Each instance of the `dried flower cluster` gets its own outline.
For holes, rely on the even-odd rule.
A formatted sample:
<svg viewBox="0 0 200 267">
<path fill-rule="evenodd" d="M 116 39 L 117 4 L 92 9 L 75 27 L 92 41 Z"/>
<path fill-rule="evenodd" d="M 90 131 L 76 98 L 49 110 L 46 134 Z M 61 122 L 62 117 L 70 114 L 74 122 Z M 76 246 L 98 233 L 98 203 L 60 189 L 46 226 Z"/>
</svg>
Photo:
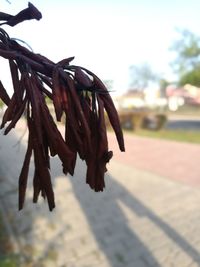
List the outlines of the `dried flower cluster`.
<svg viewBox="0 0 200 267">
<path fill-rule="evenodd" d="M 52 187 L 50 172 L 50 156 L 58 155 L 62 163 L 64 173 L 73 175 L 76 161 L 77 155 L 86 162 L 87 168 L 86 181 L 94 191 L 102 191 L 105 186 L 104 179 L 104 174 L 106 171 L 106 165 L 112 157 L 113 153 L 108 150 L 108 144 L 104 113 L 105 109 L 116 135 L 119 145 L 121 151 L 125 151 L 122 131 L 120 125 L 118 115 L 108 91 L 104 85 L 98 77 L 90 71 L 84 68 L 69 64 L 74 58 L 68 58 L 56 63 L 41 55 L 32 52 L 14 40 L 10 38 L 4 30 L 0 28 L 0 56 L 8 59 L 13 83 L 14 93 L 10 99 L 2 83 L 0 81 L 0 97 L 7 107 L 2 120 L 1 128 L 5 128 L 4 134 L 8 134 L 22 116 L 26 116 L 29 133 L 27 150 L 19 179 L 19 209 L 23 208 L 27 183 L 30 161 L 33 153 L 35 169 L 33 180 L 33 202 L 37 202 L 39 194 L 47 199 L 50 211 L 55 207 L 54 195 Z M 12 16 L 4 13 L 0 13 L 0 20 L 4 20 L 6 24 L 13 26 L 26 19 L 41 19 L 41 14 L 33 5 L 29 3 L 29 7 L 15 16 Z M 60 121 L 64 114 L 65 122 L 65 135 L 64 139 L 59 131 L 46 103 L 46 97 L 51 98 L 54 106 L 57 121 Z"/>
</svg>

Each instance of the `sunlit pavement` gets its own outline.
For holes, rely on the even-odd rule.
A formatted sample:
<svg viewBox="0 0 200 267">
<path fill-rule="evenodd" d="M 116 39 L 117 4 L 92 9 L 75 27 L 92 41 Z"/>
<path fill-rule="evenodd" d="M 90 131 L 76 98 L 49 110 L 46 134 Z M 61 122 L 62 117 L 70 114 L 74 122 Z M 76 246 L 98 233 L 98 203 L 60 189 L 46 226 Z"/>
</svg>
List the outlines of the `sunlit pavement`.
<svg viewBox="0 0 200 267">
<path fill-rule="evenodd" d="M 163 177 L 175 180 L 178 182 L 185 183 L 192 186 L 200 186 L 200 145 L 196 144 L 184 143 L 179 142 L 156 139 L 142 137 L 142 138 L 135 135 L 131 133 L 127 133 L 125 136 L 126 153 L 121 153 L 118 148 L 115 138 L 114 134 L 109 133 L 110 148 L 114 151 L 114 157 L 115 161 L 120 162 L 126 165 L 133 166 L 139 169 L 148 171 L 152 173 L 157 174 Z"/>
<path fill-rule="evenodd" d="M 32 204 L 32 170 L 30 174 L 30 184 L 27 194 L 25 207 L 21 212 L 16 211 L 18 198 L 17 194 L 18 178 L 25 150 L 25 138 L 19 147 L 17 140 L 24 133 L 24 128 L 21 124 L 16 133 L 11 133 L 8 137 L 1 136 L 0 171 L 0 202 L 4 212 L 5 219 L 9 224 L 9 231 L 12 236 L 16 251 L 21 255 L 21 266 L 94 267 L 149 267 L 164 266 L 189 267 L 200 266 L 200 196 L 198 175 L 191 176 L 190 171 L 194 173 L 200 171 L 196 166 L 200 150 L 199 146 L 192 145 L 187 159 L 183 151 L 191 145 L 182 144 L 180 148 L 176 143 L 167 142 L 168 154 L 163 152 L 166 143 L 137 138 L 130 136 L 126 137 L 127 153 L 119 154 L 114 141 L 110 134 L 111 147 L 115 149 L 115 157 L 108 167 L 109 171 L 106 177 L 106 190 L 102 193 L 93 193 L 85 183 L 85 164 L 79 160 L 74 177 L 63 177 L 60 164 L 56 160 L 52 160 L 52 175 L 54 184 L 56 203 L 56 210 L 50 213 L 46 203 L 41 199 L 38 204 Z M 193 177 L 191 185 L 187 179 L 181 177 Z M 178 150 L 180 158 L 175 160 L 175 155 Z M 162 169 L 166 171 L 171 167 L 170 173 L 161 172 Z M 153 160 L 157 161 L 158 169 L 153 164 Z M 174 172 L 179 177 L 171 177 Z"/>
</svg>

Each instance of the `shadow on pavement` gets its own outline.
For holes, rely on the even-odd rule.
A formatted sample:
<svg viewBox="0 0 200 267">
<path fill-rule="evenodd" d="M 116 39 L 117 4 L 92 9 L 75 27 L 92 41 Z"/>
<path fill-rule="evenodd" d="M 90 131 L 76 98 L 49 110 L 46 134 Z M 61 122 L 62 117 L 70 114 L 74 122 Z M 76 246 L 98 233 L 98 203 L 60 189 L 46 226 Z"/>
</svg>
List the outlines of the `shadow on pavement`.
<svg viewBox="0 0 200 267">
<path fill-rule="evenodd" d="M 128 208 L 130 212 L 134 213 L 136 217 L 143 218 L 154 224 L 156 228 L 162 231 L 166 237 L 170 239 L 195 262 L 200 263 L 200 258 L 199 251 L 198 251 L 174 229 L 139 200 L 125 188 L 113 177 L 107 176 L 106 182 L 109 183 L 109 187 L 102 195 L 95 197 L 88 196 L 89 194 L 85 191 L 83 195 L 82 187 L 77 183 L 72 183 L 74 192 L 90 225 L 92 231 L 100 248 L 106 256 L 110 263 L 110 266 L 115 266 L 115 261 L 114 257 L 116 252 L 125 261 L 121 266 L 126 266 L 126 262 L 134 261 L 134 259 L 141 259 L 148 264 L 146 266 L 154 266 L 152 267 L 160 266 L 157 260 L 153 256 L 151 252 L 148 248 L 152 245 L 141 241 L 137 233 L 135 233 L 133 227 L 130 228 L 129 222 L 120 206 L 124 206 Z M 154 249 L 158 249 L 163 245 L 161 240 L 158 236 Z M 152 242 L 157 233 L 152 233 L 150 227 L 148 234 L 152 236 Z M 90 205 L 87 204 L 91 201 Z M 94 213 L 96 217 L 94 219 Z"/>
<path fill-rule="evenodd" d="M 68 192 L 73 195 L 77 201 L 85 217 L 94 238 L 100 251 L 104 254 L 107 261 L 111 267 L 128 266 L 146 266 L 161 266 L 154 256 L 149 248 L 151 245 L 141 240 L 140 235 L 136 232 L 127 218 L 122 208 L 123 205 L 130 210 L 136 218 L 143 218 L 152 224 L 161 231 L 179 247 L 195 262 L 199 262 L 199 252 L 173 228 L 146 206 L 118 182 L 114 177 L 106 176 L 107 188 L 103 193 L 95 193 L 91 191 L 85 183 L 85 168 L 81 161 L 79 163 L 74 177 L 61 178 L 66 181 L 72 188 L 62 194 L 67 194 L 61 199 L 66 199 L 66 203 L 60 208 L 58 203 L 55 211 L 50 213 L 47 208 L 47 204 L 42 201 L 36 205 L 31 204 L 32 194 L 32 171 L 30 172 L 29 183 L 30 190 L 27 192 L 26 205 L 22 212 L 17 212 L 17 204 L 18 198 L 17 194 L 18 178 L 21 167 L 25 149 L 24 145 L 12 147 L 17 143 L 18 139 L 15 134 L 10 134 L 7 138 L 0 136 L 1 141 L 0 154 L 0 178 L 0 199 L 6 213 L 14 235 L 19 245 L 19 250 L 25 261 L 32 261 L 34 267 L 39 267 L 41 262 L 48 257 L 54 258 L 55 262 L 61 252 L 67 254 L 71 243 L 61 238 L 68 233 L 69 226 L 67 223 L 68 217 L 73 216 L 73 203 L 70 203 L 67 212 L 64 208 L 68 206 L 67 199 Z M 62 176 L 60 164 L 58 168 L 58 161 L 53 159 L 52 162 L 52 177 L 61 177 Z M 89 265 L 76 265 L 76 262 L 68 266 L 68 261 L 64 254 L 65 264 L 61 265 L 54 264 L 54 266 L 84 267 Z M 84 230 L 81 226 L 81 222 L 77 222 L 80 227 L 76 239 Z M 157 239 L 155 246 L 159 247 L 161 242 Z M 51 228 L 56 234 L 47 234 Z M 63 215 L 65 213 L 65 221 L 62 221 Z M 54 182 L 56 185 L 56 179 L 60 178 L 55 178 Z M 153 237 L 152 232 L 148 233 Z M 55 197 L 58 192 L 55 191 Z"/>
</svg>

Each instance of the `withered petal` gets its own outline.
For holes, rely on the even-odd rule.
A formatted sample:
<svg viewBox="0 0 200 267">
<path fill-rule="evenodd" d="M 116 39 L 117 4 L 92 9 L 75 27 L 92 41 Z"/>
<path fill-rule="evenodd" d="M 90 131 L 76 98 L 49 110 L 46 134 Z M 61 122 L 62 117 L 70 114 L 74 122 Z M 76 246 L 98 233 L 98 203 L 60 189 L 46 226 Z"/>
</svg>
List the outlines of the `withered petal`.
<svg viewBox="0 0 200 267">
<path fill-rule="evenodd" d="M 4 135 L 7 135 L 11 129 L 15 127 L 16 124 L 21 117 L 24 111 L 26 103 L 27 103 L 27 99 L 25 98 L 23 101 L 22 105 L 21 106 L 18 111 L 19 112 L 16 112 L 11 122 L 7 127 L 4 132 Z"/>
<path fill-rule="evenodd" d="M 88 75 L 83 72 L 85 71 L 82 71 L 80 67 L 76 67 L 75 70 L 75 79 L 82 85 L 87 88 L 90 88 L 92 86 L 92 82 L 88 76 L 86 76 Z"/>
<path fill-rule="evenodd" d="M 25 157 L 21 172 L 19 178 L 19 209 L 20 211 L 23 207 L 25 198 L 26 189 L 27 185 L 28 174 L 30 161 L 32 153 L 32 142 L 29 134 L 28 146 Z"/>
<path fill-rule="evenodd" d="M 8 25 L 13 27 L 14 26 L 26 20 L 34 19 L 39 20 L 42 18 L 42 14 L 41 13 L 34 5 L 29 2 L 28 4 L 28 8 L 25 9 L 21 11 L 16 15 L 9 18 L 7 22 Z"/>
<path fill-rule="evenodd" d="M 8 106 L 10 102 L 10 98 L 5 89 L 1 81 L 0 82 L 0 97 L 3 102 Z"/>
</svg>

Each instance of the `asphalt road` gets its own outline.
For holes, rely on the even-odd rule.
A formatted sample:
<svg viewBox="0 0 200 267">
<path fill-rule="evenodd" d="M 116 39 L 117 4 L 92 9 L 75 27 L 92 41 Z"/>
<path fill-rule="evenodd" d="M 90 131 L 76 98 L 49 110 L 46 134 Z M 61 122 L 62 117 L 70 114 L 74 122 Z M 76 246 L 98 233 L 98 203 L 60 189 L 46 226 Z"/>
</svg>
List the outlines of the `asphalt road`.
<svg viewBox="0 0 200 267">
<path fill-rule="evenodd" d="M 168 118 L 168 122 L 166 123 L 165 128 L 169 129 L 173 129 L 190 130 L 200 130 L 200 118 L 191 118 L 185 117 L 183 118 L 179 117 L 175 118 L 177 117 L 173 118 Z"/>
</svg>

